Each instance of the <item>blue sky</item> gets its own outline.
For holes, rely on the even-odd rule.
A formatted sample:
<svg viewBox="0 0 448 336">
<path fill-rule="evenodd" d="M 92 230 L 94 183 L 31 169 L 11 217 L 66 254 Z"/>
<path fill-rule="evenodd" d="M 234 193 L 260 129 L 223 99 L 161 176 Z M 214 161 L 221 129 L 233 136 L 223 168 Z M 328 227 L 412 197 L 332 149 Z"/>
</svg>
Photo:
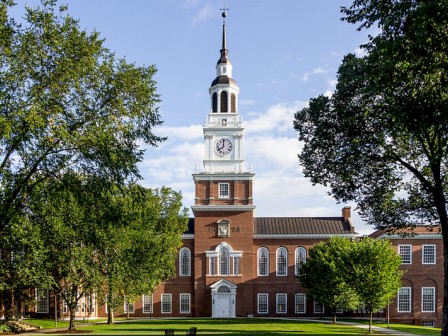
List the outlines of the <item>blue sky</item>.
<svg viewBox="0 0 448 336">
<path fill-rule="evenodd" d="M 301 147 L 293 127 L 293 114 L 306 105 L 309 99 L 320 94 L 331 94 L 336 84 L 336 72 L 343 56 L 348 53 L 361 53 L 359 46 L 367 41 L 367 32 L 356 32 L 356 26 L 341 21 L 340 6 L 350 6 L 351 0 L 227 0 L 225 6 L 229 8 L 227 20 L 227 45 L 235 79 L 240 87 L 239 110 L 245 121 L 245 156 L 247 166 L 252 165 L 256 178 L 254 185 L 254 203 L 257 207 L 255 216 L 340 216 L 343 205 L 350 205 L 354 209 L 357 204 L 337 204 L 322 186 L 314 186 L 303 177 L 297 157 Z M 164 124 L 156 132 L 162 136 L 168 136 L 168 140 L 157 148 L 149 148 L 140 167 L 144 179 L 141 184 L 150 187 L 169 186 L 183 193 L 185 207 L 191 207 L 194 197 L 194 187 L 192 178 L 196 165 L 202 166 L 204 152 L 202 126 L 210 107 L 208 89 L 215 76 L 215 66 L 218 59 L 221 42 L 223 0 L 66 0 L 60 2 L 68 5 L 70 14 L 80 20 L 80 26 L 89 31 L 96 29 L 105 40 L 105 45 L 118 56 L 140 65 L 156 65 L 158 72 L 155 78 L 162 101 L 159 107 Z M 356 231 L 363 234 L 371 232 L 373 228 L 365 225 L 356 213 L 352 212 Z M 28 1 L 18 0 L 18 7 L 36 4 L 35 0 Z"/>
</svg>

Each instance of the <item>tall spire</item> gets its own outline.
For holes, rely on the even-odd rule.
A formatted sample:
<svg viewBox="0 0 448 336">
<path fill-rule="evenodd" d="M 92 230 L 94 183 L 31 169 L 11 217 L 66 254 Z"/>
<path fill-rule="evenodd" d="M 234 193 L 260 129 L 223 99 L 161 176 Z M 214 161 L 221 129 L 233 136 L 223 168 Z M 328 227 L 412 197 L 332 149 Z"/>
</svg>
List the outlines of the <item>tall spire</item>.
<svg viewBox="0 0 448 336">
<path fill-rule="evenodd" d="M 222 49 L 220 50 L 221 54 L 221 56 L 218 62 L 218 64 L 223 63 L 227 63 L 228 61 L 228 56 L 227 58 L 228 52 L 228 51 L 226 47 L 226 19 L 228 7 L 226 9 L 224 4 L 224 8 L 220 10 L 222 10 L 223 23 L 222 42 Z"/>
</svg>

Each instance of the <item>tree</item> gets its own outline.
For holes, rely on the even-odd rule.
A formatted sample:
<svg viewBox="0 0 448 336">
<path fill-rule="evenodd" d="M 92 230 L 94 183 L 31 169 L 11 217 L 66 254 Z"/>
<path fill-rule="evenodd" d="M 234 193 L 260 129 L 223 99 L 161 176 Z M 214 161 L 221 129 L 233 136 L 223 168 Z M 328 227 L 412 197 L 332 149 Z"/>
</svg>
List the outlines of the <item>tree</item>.
<svg viewBox="0 0 448 336">
<path fill-rule="evenodd" d="M 333 323 L 336 323 L 336 312 L 337 308 L 354 309 L 362 305 L 369 313 L 369 332 L 371 332 L 372 314 L 379 311 L 388 305 L 397 294 L 398 290 L 401 286 L 401 280 L 403 273 L 399 268 L 401 264 L 401 258 L 391 247 L 391 243 L 386 240 L 377 240 L 370 238 L 366 238 L 359 240 L 353 240 L 338 237 L 316 244 L 309 252 L 310 258 L 303 266 L 299 278 L 302 284 L 312 296 L 315 301 L 320 303 L 333 312 Z"/>
<path fill-rule="evenodd" d="M 165 187 L 153 190 L 144 188 L 138 185 L 131 184 L 125 187 L 116 187 L 102 195 L 101 201 L 97 206 L 97 219 L 92 230 L 92 238 L 96 247 L 96 260 L 105 280 L 104 282 L 106 290 L 102 298 L 99 291 L 100 299 L 108 305 L 108 324 L 114 324 L 114 312 L 125 303 L 132 302 L 137 295 L 153 292 L 155 288 L 161 281 L 166 280 L 175 276 L 175 263 L 179 249 L 182 245 L 181 234 L 185 232 L 188 219 L 186 209 L 182 209 L 181 194 Z"/>
<path fill-rule="evenodd" d="M 301 284 L 313 298 L 313 300 L 332 312 L 333 316 L 333 323 L 336 323 L 336 312 L 338 309 L 351 310 L 359 307 L 360 303 L 358 297 L 351 287 L 349 287 L 345 281 L 345 275 L 341 267 L 345 254 L 349 253 L 352 242 L 348 239 L 335 237 L 326 242 L 321 242 L 313 246 L 309 251 L 309 259 L 303 264 L 298 277 Z"/>
<path fill-rule="evenodd" d="M 9 14 L 13 0 L 0 0 L 0 238 L 0 249 L 7 252 L 18 228 L 14 224 L 23 212 L 30 193 L 42 182 L 70 170 L 85 176 L 95 176 L 121 183 L 140 178 L 137 163 L 142 160 L 144 151 L 137 143 L 155 146 L 165 139 L 153 134 L 152 128 L 161 123 L 156 105 L 159 101 L 153 76 L 156 71 L 154 66 L 137 66 L 122 59 L 116 59 L 115 55 L 103 46 L 103 41 L 97 32 L 89 33 L 80 29 L 78 21 L 66 14 L 66 6 L 56 7 L 56 0 L 42 0 L 41 6 L 36 8 L 27 7 L 23 25 L 19 25 Z M 8 310 L 12 310 L 11 303 L 15 301 L 11 289 L 14 284 L 12 278 L 5 277 L 8 265 L 2 262 L 0 266 L 1 297 Z"/>
<path fill-rule="evenodd" d="M 443 235 L 444 255 L 444 293 L 442 334 L 448 335 L 448 215 L 447 211 L 448 177 L 448 94 L 448 0 L 419 1 L 415 0 L 355 0 L 350 8 L 341 8 L 347 22 L 360 24 L 358 29 L 369 28 L 376 23 L 381 31 L 364 46 L 367 55 L 360 57 L 349 55 L 345 56 L 338 72 L 338 81 L 334 95 L 330 97 L 320 96 L 310 100 L 310 105 L 295 114 L 294 128 L 299 132 L 299 140 L 305 143 L 299 158 L 304 167 L 304 174 L 314 183 L 319 183 L 330 187 L 332 195 L 339 201 L 356 201 L 360 215 L 368 222 L 379 228 L 395 228 L 425 224 L 439 224 Z"/>
<path fill-rule="evenodd" d="M 102 275 L 97 266 L 97 259 L 96 246 L 91 236 L 91 227 L 95 222 L 97 204 L 102 185 L 97 181 L 85 178 L 74 172 L 62 175 L 57 178 L 49 179 L 34 188 L 27 203 L 28 217 L 34 227 L 40 228 L 40 238 L 43 242 L 42 247 L 43 262 L 45 265 L 44 274 L 52 280 L 47 288 L 52 289 L 56 295 L 60 296 L 68 308 L 70 316 L 69 329 L 75 329 L 75 315 L 79 305 L 79 299 L 88 296 L 102 287 Z"/>
<path fill-rule="evenodd" d="M 353 241 L 350 247 L 349 253 L 343 254 L 343 261 L 340 269 L 344 275 L 344 281 L 356 294 L 362 304 L 367 310 L 369 314 L 369 333 L 371 333 L 372 321 L 372 316 L 374 312 L 378 312 L 389 304 L 397 294 L 401 284 L 401 279 L 404 272 L 400 270 L 401 260 L 400 256 L 393 250 L 389 241 L 385 240 L 378 240 L 367 237 L 357 241 Z"/>
</svg>

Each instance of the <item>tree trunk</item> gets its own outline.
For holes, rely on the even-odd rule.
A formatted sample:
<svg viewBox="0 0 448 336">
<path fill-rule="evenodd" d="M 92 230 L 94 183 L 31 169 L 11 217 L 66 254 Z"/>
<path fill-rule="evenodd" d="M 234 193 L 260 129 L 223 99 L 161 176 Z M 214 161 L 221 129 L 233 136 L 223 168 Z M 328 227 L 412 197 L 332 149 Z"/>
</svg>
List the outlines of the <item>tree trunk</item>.
<svg viewBox="0 0 448 336">
<path fill-rule="evenodd" d="M 114 324 L 114 308 L 115 308 L 113 300 L 113 288 L 111 278 L 109 274 L 108 281 L 108 293 L 107 297 L 108 311 L 108 319 L 107 324 L 109 325 Z"/>
<path fill-rule="evenodd" d="M 372 320 L 373 314 L 372 309 L 369 313 L 369 334 L 373 333 L 372 332 Z"/>
<path fill-rule="evenodd" d="M 447 319 L 448 315 L 448 231 L 443 232 L 444 228 L 442 226 L 443 242 L 444 267 L 444 274 L 443 297 L 442 320 L 442 325 L 441 336 L 448 336 L 448 323 Z"/>
<path fill-rule="evenodd" d="M 12 289 L 10 290 L 4 290 L 2 294 L 4 313 L 4 317 L 6 321 L 9 321 L 14 319 L 14 294 Z"/>
<path fill-rule="evenodd" d="M 435 173 L 436 179 L 436 187 L 433 195 L 434 199 L 434 203 L 436 207 L 439 217 L 442 234 L 443 242 L 444 271 L 443 296 L 442 321 L 442 325 L 441 336 L 448 336 L 448 217 L 446 205 L 447 200 L 445 198 L 444 191 L 441 181 Z"/>
<path fill-rule="evenodd" d="M 75 330 L 75 319 L 76 305 L 76 303 L 74 307 L 73 304 L 69 304 L 71 305 L 68 305 L 70 313 L 69 326 L 68 330 Z"/>
<path fill-rule="evenodd" d="M 333 324 L 336 324 L 336 311 L 334 311 L 333 314 Z"/>
</svg>

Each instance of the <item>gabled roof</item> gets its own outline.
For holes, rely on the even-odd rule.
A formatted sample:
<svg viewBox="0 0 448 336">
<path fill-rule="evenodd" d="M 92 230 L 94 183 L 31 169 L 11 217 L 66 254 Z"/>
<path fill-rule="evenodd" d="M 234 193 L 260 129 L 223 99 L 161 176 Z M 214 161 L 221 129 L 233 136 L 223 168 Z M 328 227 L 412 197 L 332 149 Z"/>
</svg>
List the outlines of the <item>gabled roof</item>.
<svg viewBox="0 0 448 336">
<path fill-rule="evenodd" d="M 441 227 L 437 225 L 419 225 L 414 227 L 400 228 L 389 228 L 379 229 L 370 234 L 369 237 L 374 238 L 427 238 L 431 236 L 437 237 L 440 236 L 441 238 Z"/>
<path fill-rule="evenodd" d="M 346 234 L 355 234 L 353 226 L 342 217 L 259 217 L 254 219 L 254 235 L 323 235 Z"/>
<path fill-rule="evenodd" d="M 254 235 L 344 235 L 348 234 L 352 235 L 356 234 L 352 225 L 342 217 L 258 217 L 254 219 Z M 184 234 L 194 234 L 194 218 L 190 218 L 188 224 L 188 231 Z"/>
</svg>

